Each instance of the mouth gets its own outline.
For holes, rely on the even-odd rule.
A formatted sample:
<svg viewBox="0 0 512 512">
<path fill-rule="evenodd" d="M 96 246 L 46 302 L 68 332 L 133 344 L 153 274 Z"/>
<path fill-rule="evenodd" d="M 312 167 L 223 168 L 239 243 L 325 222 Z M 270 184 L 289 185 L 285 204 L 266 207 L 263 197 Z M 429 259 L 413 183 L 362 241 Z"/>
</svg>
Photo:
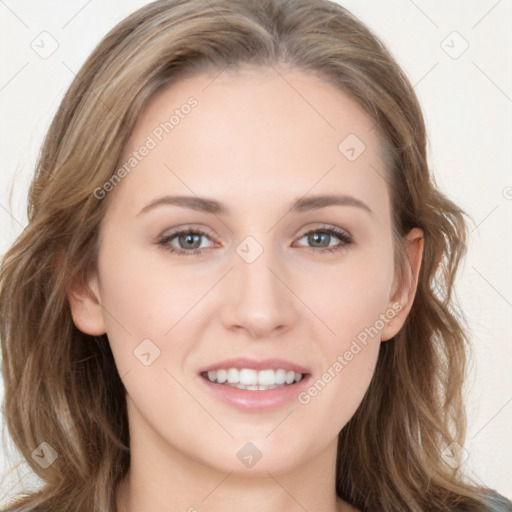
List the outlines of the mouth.
<svg viewBox="0 0 512 512">
<path fill-rule="evenodd" d="M 202 372 L 200 376 L 212 383 L 243 390 L 254 391 L 264 391 L 293 386 L 298 383 L 310 374 L 297 372 L 292 369 L 280 368 L 275 369 L 269 368 L 258 370 L 251 368 L 232 368 L 223 368 Z"/>
<path fill-rule="evenodd" d="M 300 392 L 307 386 L 312 377 L 311 369 L 284 359 L 271 359 L 259 360 L 248 357 L 239 357 L 220 361 L 209 366 L 201 368 L 198 373 L 198 378 L 204 385 L 205 391 L 228 406 L 244 412 L 255 413 L 269 412 L 284 407 L 295 400 Z"/>
</svg>

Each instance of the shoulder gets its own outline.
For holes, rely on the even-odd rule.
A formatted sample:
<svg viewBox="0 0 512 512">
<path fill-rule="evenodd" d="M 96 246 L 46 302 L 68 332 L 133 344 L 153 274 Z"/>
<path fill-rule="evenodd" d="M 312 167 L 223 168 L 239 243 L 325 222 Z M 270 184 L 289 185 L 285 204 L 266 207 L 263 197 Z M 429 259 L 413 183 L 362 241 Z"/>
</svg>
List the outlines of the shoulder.
<svg viewBox="0 0 512 512">
<path fill-rule="evenodd" d="M 489 492 L 486 497 L 488 504 L 484 512 L 512 512 L 512 501 L 503 496 L 496 492 Z"/>
</svg>

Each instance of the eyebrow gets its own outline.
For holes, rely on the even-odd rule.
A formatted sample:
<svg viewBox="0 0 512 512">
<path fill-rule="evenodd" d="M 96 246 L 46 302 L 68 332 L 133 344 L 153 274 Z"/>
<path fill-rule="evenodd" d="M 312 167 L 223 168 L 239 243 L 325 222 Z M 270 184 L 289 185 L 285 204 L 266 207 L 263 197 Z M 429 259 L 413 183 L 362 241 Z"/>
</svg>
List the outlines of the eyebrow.
<svg viewBox="0 0 512 512">
<path fill-rule="evenodd" d="M 189 196 L 175 195 L 173 196 L 165 196 L 158 198 L 147 205 L 140 211 L 138 215 L 150 211 L 157 207 L 167 205 L 172 205 L 217 215 L 229 215 L 230 211 L 224 204 L 215 200 L 196 196 Z M 299 213 L 316 210 L 331 206 L 350 206 L 362 209 L 372 215 L 372 211 L 368 205 L 362 201 L 352 196 L 339 194 L 330 194 L 304 197 L 296 199 L 291 205 L 290 212 L 295 213 Z"/>
</svg>

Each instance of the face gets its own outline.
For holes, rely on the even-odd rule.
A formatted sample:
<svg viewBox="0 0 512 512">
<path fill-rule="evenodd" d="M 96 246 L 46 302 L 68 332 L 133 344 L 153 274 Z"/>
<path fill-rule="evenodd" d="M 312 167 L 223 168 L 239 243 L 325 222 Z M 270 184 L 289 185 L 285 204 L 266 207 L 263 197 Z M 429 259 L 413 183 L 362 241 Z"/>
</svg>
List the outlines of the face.
<svg viewBox="0 0 512 512">
<path fill-rule="evenodd" d="M 390 203 L 382 148 L 372 120 L 349 97 L 314 76 L 297 71 L 287 71 L 284 78 L 268 68 L 248 69 L 191 77 L 158 92 L 144 110 L 121 159 L 130 169 L 109 193 L 109 208 L 102 224 L 97 272 L 89 285 L 99 304 L 73 304 L 74 318 L 79 328 L 90 333 L 107 333 L 120 375 L 126 388 L 132 442 L 147 443 L 170 457 L 181 457 L 219 470 L 251 473 L 280 472 L 311 460 L 336 446 L 338 433 L 354 414 L 369 387 L 381 343 L 401 328 L 407 304 L 396 293 Z"/>
</svg>

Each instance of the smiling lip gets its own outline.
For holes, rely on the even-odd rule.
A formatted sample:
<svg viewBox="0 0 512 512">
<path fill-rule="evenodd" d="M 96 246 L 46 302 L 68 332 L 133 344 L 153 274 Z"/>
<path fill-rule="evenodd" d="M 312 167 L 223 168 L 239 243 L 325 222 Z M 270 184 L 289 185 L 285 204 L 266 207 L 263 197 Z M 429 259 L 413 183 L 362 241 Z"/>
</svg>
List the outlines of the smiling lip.
<svg viewBox="0 0 512 512">
<path fill-rule="evenodd" d="M 289 361 L 281 359 L 267 359 L 259 361 L 247 358 L 235 358 L 221 361 L 203 368 L 198 373 L 199 381 L 206 391 L 225 404 L 245 412 L 264 412 L 277 409 L 296 399 L 298 394 L 308 386 L 311 375 L 311 371 L 304 367 Z M 235 368 L 239 369 L 246 368 L 259 371 L 267 369 L 277 370 L 281 368 L 303 374 L 301 381 L 275 389 L 261 390 L 244 390 L 209 381 L 204 374 L 211 370 Z"/>
<path fill-rule="evenodd" d="M 224 369 L 235 368 L 240 369 L 245 368 L 259 371 L 269 369 L 277 370 L 281 368 L 290 371 L 292 370 L 297 373 L 302 373 L 304 376 L 311 373 L 309 369 L 289 361 L 282 359 L 267 359 L 258 361 L 250 358 L 234 358 L 228 359 L 210 365 L 199 370 L 199 374 L 219 369 Z"/>
</svg>

